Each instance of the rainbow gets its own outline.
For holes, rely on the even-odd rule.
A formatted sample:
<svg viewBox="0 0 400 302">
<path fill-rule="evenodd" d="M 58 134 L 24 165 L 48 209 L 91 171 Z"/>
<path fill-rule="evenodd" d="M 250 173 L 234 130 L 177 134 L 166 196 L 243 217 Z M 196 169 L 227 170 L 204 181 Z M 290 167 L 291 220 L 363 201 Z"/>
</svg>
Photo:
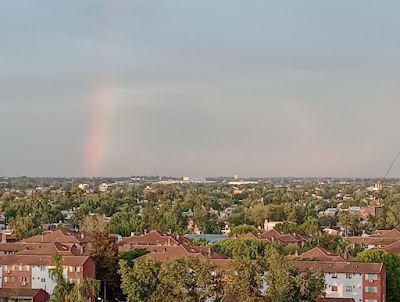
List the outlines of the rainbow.
<svg viewBox="0 0 400 302">
<path fill-rule="evenodd" d="M 83 175 L 93 177 L 99 176 L 101 175 L 106 155 L 107 145 L 107 133 L 111 119 L 113 100 L 113 88 L 111 84 L 103 84 L 96 87 L 94 95 L 91 98 L 89 104 L 89 122 L 84 144 L 84 152 Z"/>
</svg>

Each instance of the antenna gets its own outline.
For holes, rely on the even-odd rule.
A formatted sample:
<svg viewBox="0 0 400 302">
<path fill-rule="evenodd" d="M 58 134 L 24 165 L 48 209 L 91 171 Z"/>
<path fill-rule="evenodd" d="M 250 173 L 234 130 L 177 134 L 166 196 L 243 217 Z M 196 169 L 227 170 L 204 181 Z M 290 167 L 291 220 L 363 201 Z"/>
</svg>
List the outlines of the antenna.
<svg viewBox="0 0 400 302">
<path fill-rule="evenodd" d="M 385 180 L 392 168 L 400 155 L 400 150 L 397 154 L 397 155 L 391 164 L 388 170 L 383 179 Z"/>
</svg>

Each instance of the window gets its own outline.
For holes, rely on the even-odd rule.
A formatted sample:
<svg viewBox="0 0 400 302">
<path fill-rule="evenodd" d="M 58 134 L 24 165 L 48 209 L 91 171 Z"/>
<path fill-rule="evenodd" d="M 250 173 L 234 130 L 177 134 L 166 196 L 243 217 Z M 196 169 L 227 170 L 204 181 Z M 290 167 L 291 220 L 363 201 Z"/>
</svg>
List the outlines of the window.
<svg viewBox="0 0 400 302">
<path fill-rule="evenodd" d="M 30 271 L 30 266 L 26 265 L 24 267 L 24 271 Z"/>
<path fill-rule="evenodd" d="M 366 274 L 365 277 L 366 280 L 378 280 L 378 275 L 376 274 Z"/>
<path fill-rule="evenodd" d="M 21 265 L 20 264 L 19 269 L 20 272 L 23 271 L 23 266 Z"/>
<path fill-rule="evenodd" d="M 346 286 L 346 292 L 352 292 L 353 287 L 351 286 Z"/>
<path fill-rule="evenodd" d="M 4 281 L 5 283 L 9 283 L 10 282 L 10 278 L 8 277 L 4 277 Z"/>
<path fill-rule="evenodd" d="M 22 282 L 26 282 L 25 283 L 27 282 L 27 278 L 26 277 L 22 277 Z"/>
<path fill-rule="evenodd" d="M 11 283 L 15 283 L 15 277 L 11 277 L 10 280 Z"/>
<path fill-rule="evenodd" d="M 81 267 L 76 267 L 76 272 L 81 272 Z"/>
<path fill-rule="evenodd" d="M 337 273 L 332 273 L 332 278 L 338 278 Z"/>
<path fill-rule="evenodd" d="M 366 299 L 365 302 L 378 302 L 378 300 L 376 299 Z"/>
<path fill-rule="evenodd" d="M 351 279 L 352 278 L 352 274 L 350 273 L 346 273 L 346 279 Z"/>
<path fill-rule="evenodd" d="M 45 281 L 45 278 L 41 278 L 40 281 L 43 283 L 45 283 L 46 279 Z"/>
<path fill-rule="evenodd" d="M 40 271 L 45 271 L 45 266 L 40 266 Z"/>
<path fill-rule="evenodd" d="M 368 293 L 376 293 L 378 292 L 378 288 L 376 287 L 372 287 L 366 286 L 365 288 L 365 292 Z"/>
<path fill-rule="evenodd" d="M 12 265 L 12 271 L 15 271 L 16 270 L 16 266 L 14 265 Z"/>
<path fill-rule="evenodd" d="M 336 286 L 332 286 L 331 290 L 334 291 L 338 291 L 338 287 Z"/>
<path fill-rule="evenodd" d="M 69 272 L 73 272 L 74 271 L 74 267 L 70 266 L 69 268 Z"/>
</svg>

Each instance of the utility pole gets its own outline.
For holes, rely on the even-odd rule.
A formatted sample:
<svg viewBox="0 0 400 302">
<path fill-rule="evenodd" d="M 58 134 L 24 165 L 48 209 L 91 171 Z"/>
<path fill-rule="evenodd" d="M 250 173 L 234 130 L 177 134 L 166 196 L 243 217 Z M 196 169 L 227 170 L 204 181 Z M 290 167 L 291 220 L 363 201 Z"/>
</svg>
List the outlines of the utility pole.
<svg viewBox="0 0 400 302">
<path fill-rule="evenodd" d="M 106 282 L 104 282 L 104 288 L 103 286 L 104 296 L 104 301 L 106 301 L 106 290 L 107 292 L 106 286 Z"/>
</svg>

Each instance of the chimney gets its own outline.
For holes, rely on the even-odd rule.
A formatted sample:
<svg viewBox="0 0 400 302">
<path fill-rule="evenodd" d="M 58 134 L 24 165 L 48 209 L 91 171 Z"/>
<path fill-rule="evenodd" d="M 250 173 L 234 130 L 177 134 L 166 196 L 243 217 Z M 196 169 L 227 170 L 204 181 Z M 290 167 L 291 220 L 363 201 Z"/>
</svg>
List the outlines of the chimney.
<svg viewBox="0 0 400 302">
<path fill-rule="evenodd" d="M 168 236 L 168 246 L 171 246 L 171 238 L 172 237 Z"/>
<path fill-rule="evenodd" d="M 85 235 L 83 234 L 85 233 L 81 233 L 81 239 L 83 239 Z"/>
<path fill-rule="evenodd" d="M 134 232 L 131 232 L 131 237 L 132 237 L 136 234 Z"/>
</svg>

